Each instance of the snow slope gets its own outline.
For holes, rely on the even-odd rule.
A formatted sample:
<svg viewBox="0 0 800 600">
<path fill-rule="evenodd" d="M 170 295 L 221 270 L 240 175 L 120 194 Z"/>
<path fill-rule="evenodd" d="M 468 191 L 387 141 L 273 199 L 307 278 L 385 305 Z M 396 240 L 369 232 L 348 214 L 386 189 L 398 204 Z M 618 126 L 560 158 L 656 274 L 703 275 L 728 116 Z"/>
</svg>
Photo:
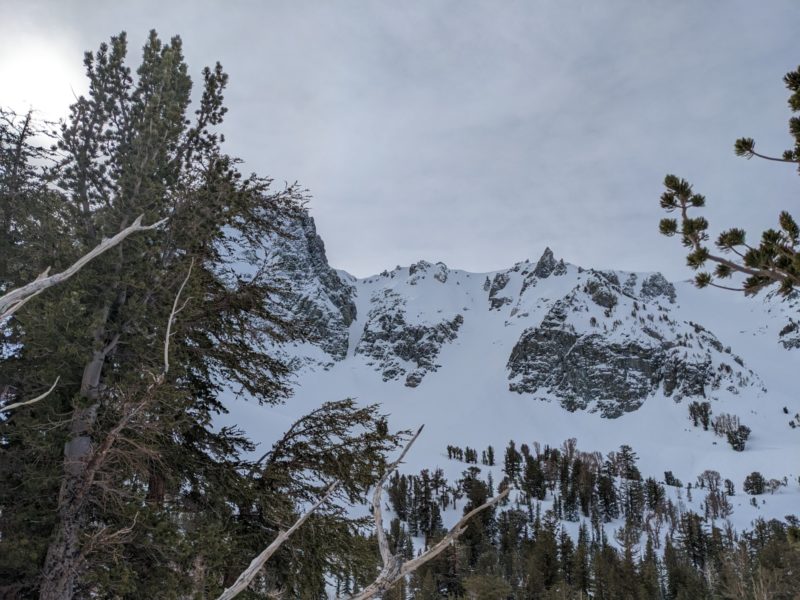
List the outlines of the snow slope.
<svg viewBox="0 0 800 600">
<path fill-rule="evenodd" d="M 732 523 L 745 528 L 755 517 L 779 517 L 800 512 L 800 429 L 788 424 L 800 407 L 795 381 L 800 361 L 800 350 L 785 347 L 781 334 L 797 311 L 794 305 L 773 297 L 748 298 L 715 290 L 698 290 L 687 283 L 670 284 L 658 275 L 586 270 L 556 260 L 548 249 L 537 262 L 524 261 L 503 272 L 471 273 L 425 262 L 362 279 L 336 272 L 354 305 L 352 321 L 347 324 L 347 351 L 333 357 L 321 344 L 300 344 L 283 350 L 298 357 L 294 398 L 281 407 L 263 407 L 232 398 L 223 424 L 235 423 L 264 446 L 268 446 L 296 419 L 325 401 L 352 397 L 363 403 L 380 403 L 393 429 L 427 426 L 403 469 L 409 473 L 442 466 L 448 478 L 455 481 L 467 465 L 446 459 L 445 445 L 494 446 L 500 461 L 508 441 L 556 446 L 574 437 L 580 450 L 606 453 L 628 443 L 638 453 L 641 473 L 662 480 L 666 469 L 685 482 L 693 482 L 703 470 L 712 469 L 736 483 Z M 692 425 L 687 409 L 691 400 L 709 401 L 714 414 L 734 413 L 752 430 L 745 452 L 735 452 L 722 437 Z M 789 482 L 775 493 L 759 497 L 757 508 L 742 491 L 742 480 L 753 471 Z M 314 281 L 304 280 L 298 284 L 313 301 Z M 455 519 L 455 513 L 445 516 L 446 525 Z M 496 466 L 495 482 L 503 477 Z"/>
</svg>

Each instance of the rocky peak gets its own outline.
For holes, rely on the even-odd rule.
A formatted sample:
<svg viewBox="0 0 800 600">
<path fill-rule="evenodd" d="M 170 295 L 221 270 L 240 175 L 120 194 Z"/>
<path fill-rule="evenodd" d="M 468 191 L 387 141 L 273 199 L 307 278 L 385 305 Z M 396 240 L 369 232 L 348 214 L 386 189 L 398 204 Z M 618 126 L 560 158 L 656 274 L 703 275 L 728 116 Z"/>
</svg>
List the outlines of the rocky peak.
<svg viewBox="0 0 800 600">
<path fill-rule="evenodd" d="M 547 278 L 551 275 L 558 265 L 558 264 L 551 249 L 547 246 L 539 259 L 532 273 L 537 277 L 541 279 Z"/>
<path fill-rule="evenodd" d="M 449 271 L 447 267 L 444 263 L 440 262 L 433 264 L 429 262 L 422 260 L 409 266 L 409 284 L 415 285 L 421 280 L 426 278 L 427 274 L 432 273 L 432 277 L 439 282 L 444 284 L 447 280 Z"/>
<path fill-rule="evenodd" d="M 281 223 L 281 231 L 271 236 L 269 240 L 270 250 L 265 260 L 279 284 L 287 291 L 282 307 L 285 316 L 301 323 L 310 340 L 335 360 L 342 360 L 347 354 L 349 335 L 348 328 L 357 316 L 356 305 L 354 301 L 355 287 L 338 272 L 329 266 L 323 241 L 317 233 L 314 220 L 305 210 L 294 218 Z"/>
</svg>

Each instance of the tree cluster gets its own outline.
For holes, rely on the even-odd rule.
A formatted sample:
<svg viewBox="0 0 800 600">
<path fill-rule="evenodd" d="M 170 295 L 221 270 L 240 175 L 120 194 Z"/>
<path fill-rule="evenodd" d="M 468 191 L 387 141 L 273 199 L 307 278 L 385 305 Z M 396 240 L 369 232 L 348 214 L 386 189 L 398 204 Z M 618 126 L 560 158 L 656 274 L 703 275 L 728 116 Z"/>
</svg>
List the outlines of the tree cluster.
<svg viewBox="0 0 800 600">
<path fill-rule="evenodd" d="M 650 599 L 707 598 L 792 598 L 800 581 L 800 530 L 797 519 L 787 516 L 787 522 L 757 520 L 750 531 L 736 533 L 725 517 L 731 513 L 728 498 L 735 494 L 734 484 L 715 471 L 703 471 L 693 489 L 705 493 L 704 514 L 680 509 L 670 501 L 664 486 L 651 478 L 643 479 L 636 465 L 636 453 L 627 445 L 605 457 L 579 452 L 571 439 L 560 448 L 508 444 L 503 486 L 512 485 L 518 490 L 500 510 L 488 511 L 448 550 L 390 591 L 386 598 L 436 599 L 441 598 L 551 599 L 562 598 Z M 390 482 L 388 496 L 395 515 L 390 532 L 396 548 L 407 555 L 414 554 L 414 538 L 423 537 L 423 545 L 434 543 L 441 532 L 414 530 L 412 525 L 435 506 L 444 510 L 464 499 L 464 511 L 492 494 L 492 479 L 482 480 L 480 467 L 471 466 L 452 484 L 423 470 L 419 476 L 397 475 Z M 604 522 L 618 525 L 610 540 Z"/>
<path fill-rule="evenodd" d="M 702 426 L 705 431 L 709 431 L 709 424 L 715 435 L 725 438 L 733 450 L 740 452 L 744 451 L 751 432 L 750 428 L 740 423 L 738 416 L 727 413 L 721 413 L 712 419 L 711 403 L 706 401 L 701 402 L 693 401 L 688 406 L 689 415 L 695 427 Z"/>
<path fill-rule="evenodd" d="M 77 99 L 61 125 L 38 125 L 32 116 L 0 111 L 0 294 L 47 278 L 48 269 L 65 274 L 80 263 L 80 271 L 14 305 L 0 332 L 0 597 L 80 598 L 216 597 L 308 502 L 322 496 L 330 481 L 340 481 L 334 496 L 273 556 L 274 567 L 259 575 L 251 593 L 261 598 L 279 588 L 305 598 L 322 596 L 329 574 L 374 568 L 374 551 L 362 544 L 361 525 L 340 508 L 343 502 L 361 499 L 384 466 L 384 455 L 399 442 L 375 407 L 361 407 L 349 400 L 325 404 L 295 424 L 259 461 L 250 460 L 254 446 L 237 428 L 215 426 L 215 416 L 226 411 L 225 400 L 239 394 L 268 406 L 288 398 L 287 367 L 276 354 L 275 345 L 303 337 L 303 323 L 285 321 L 276 309 L 287 287 L 264 268 L 265 241 L 300 213 L 306 196 L 296 185 L 276 188 L 271 180 L 239 171 L 239 161 L 222 151 L 226 75 L 219 64 L 202 70 L 196 104 L 191 106 L 193 84 L 178 36 L 165 43 L 152 31 L 135 70 L 127 65 L 128 43 L 123 33 L 84 58 L 89 93 Z M 112 247 L 107 242 L 137 223 L 158 224 L 141 228 Z"/>
</svg>

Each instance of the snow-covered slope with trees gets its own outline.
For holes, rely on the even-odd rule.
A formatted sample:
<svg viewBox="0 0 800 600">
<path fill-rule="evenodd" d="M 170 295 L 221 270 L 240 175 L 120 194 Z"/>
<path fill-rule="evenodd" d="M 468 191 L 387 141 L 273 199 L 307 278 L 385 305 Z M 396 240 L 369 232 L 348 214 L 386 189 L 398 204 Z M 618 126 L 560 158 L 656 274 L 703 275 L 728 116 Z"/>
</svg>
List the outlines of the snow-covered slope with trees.
<svg viewBox="0 0 800 600">
<path fill-rule="evenodd" d="M 290 310 L 311 319 L 312 341 L 283 350 L 295 358 L 294 399 L 279 408 L 266 408 L 232 399 L 230 419 L 267 447 L 296 418 L 325 401 L 353 397 L 364 403 L 380 403 L 393 428 L 413 428 L 424 422 L 426 429 L 408 461 L 407 472 L 442 466 L 449 477 L 457 478 L 466 465 L 448 459 L 444 449 L 450 444 L 481 449 L 491 445 L 501 455 L 508 442 L 556 446 L 573 437 L 582 451 L 607 453 L 629 444 L 638 455 L 641 474 L 663 480 L 666 470 L 685 482 L 693 482 L 708 468 L 735 482 L 732 522 L 744 528 L 757 516 L 782 517 L 799 511 L 800 403 L 794 383 L 800 357 L 797 336 L 797 301 L 768 296 L 752 298 L 716 290 L 698 290 L 688 283 L 670 283 L 657 273 L 633 273 L 577 267 L 558 259 L 548 247 L 538 260 L 519 262 L 509 269 L 491 273 L 471 273 L 424 261 L 361 279 L 330 269 L 310 218 L 298 226 L 295 237 L 281 239 L 273 263 L 278 275 L 295 290 Z M 754 470 L 787 484 L 760 498 L 754 507 L 741 488 L 744 478 Z M 734 450 L 723 428 L 733 423 L 750 429 L 742 451 Z M 705 427 L 690 416 L 690 407 L 709 413 Z M 719 419 L 720 436 L 713 433 L 715 419 Z"/>
</svg>

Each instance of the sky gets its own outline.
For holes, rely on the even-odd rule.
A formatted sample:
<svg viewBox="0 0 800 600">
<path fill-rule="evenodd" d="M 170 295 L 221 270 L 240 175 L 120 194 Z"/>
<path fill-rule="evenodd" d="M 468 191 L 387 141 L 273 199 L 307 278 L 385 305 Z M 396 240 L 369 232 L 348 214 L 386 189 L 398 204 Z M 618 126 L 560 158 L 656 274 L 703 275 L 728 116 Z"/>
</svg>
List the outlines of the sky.
<svg viewBox="0 0 800 600">
<path fill-rule="evenodd" d="M 796 0 L 745 0 L 463 1 L 196 1 L 0 0 L 0 105 L 21 109 L 32 106 L 53 119 L 66 115 L 69 103 L 83 91 L 81 56 L 123 29 L 128 32 L 133 66 L 150 28 L 165 38 L 180 34 L 191 72 L 198 81 L 202 68 L 219 60 L 230 75 L 225 149 L 244 160 L 243 168 L 282 182 L 298 181 L 311 193 L 310 208 L 332 265 L 362 276 L 425 259 L 476 272 L 503 269 L 522 259 L 536 260 L 547 245 L 568 262 L 589 267 L 662 272 L 673 280 L 690 277 L 679 241 L 658 236 L 663 176 L 670 172 L 687 178 L 707 199 L 712 232 L 739 225 L 754 235 L 775 223 L 779 210 L 797 208 L 799 178 L 792 166 L 736 157 L 731 149 L 737 136 L 755 137 L 758 149 L 777 156 L 789 146 L 787 93 L 781 77 L 800 64 L 800 3 Z"/>
</svg>

